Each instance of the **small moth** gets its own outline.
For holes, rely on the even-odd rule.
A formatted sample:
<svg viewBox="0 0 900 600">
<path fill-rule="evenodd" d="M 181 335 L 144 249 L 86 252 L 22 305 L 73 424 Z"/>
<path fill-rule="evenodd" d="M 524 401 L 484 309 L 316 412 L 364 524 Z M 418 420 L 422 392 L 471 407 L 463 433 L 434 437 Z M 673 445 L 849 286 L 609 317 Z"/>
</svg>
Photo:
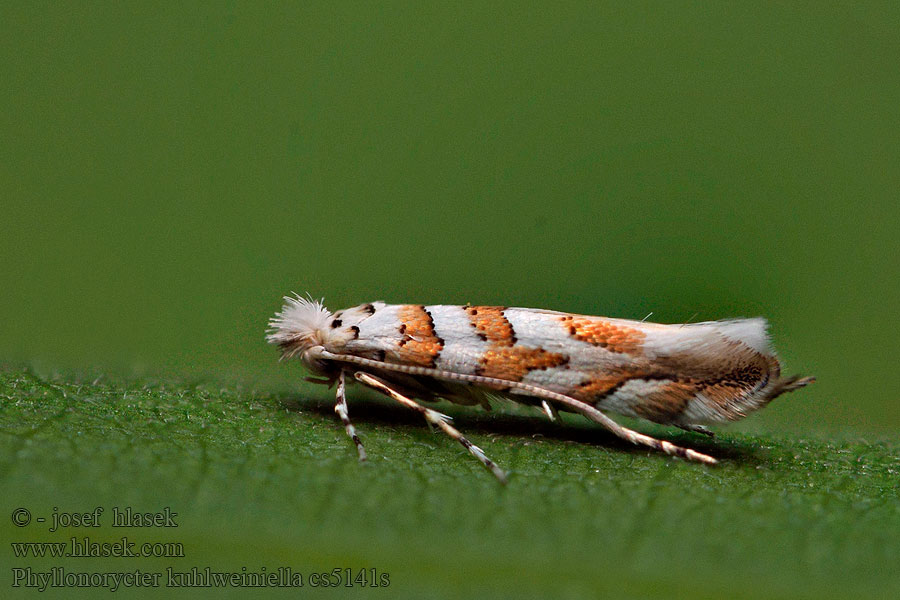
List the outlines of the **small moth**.
<svg viewBox="0 0 900 600">
<path fill-rule="evenodd" d="M 366 460 L 366 452 L 349 418 L 345 389 L 347 375 L 415 411 L 461 444 L 503 483 L 506 473 L 450 424 L 450 417 L 417 402 L 444 399 L 463 405 L 479 405 L 489 410 L 493 399 L 502 398 L 539 408 L 553 421 L 559 410 L 579 413 L 626 440 L 686 459 L 714 465 L 716 458 L 622 427 L 604 413 L 608 411 L 712 436 L 703 424 L 739 420 L 781 394 L 814 382 L 814 377 L 782 377 L 780 364 L 769 343 L 766 321 L 762 317 L 670 325 L 535 309 L 492 306 L 398 305 L 373 302 L 331 313 L 321 302 L 298 296 L 286 297 L 282 309 L 269 322 L 267 341 L 280 347 L 283 358 L 299 357 L 309 370 L 322 378 L 307 378 L 330 386 L 337 383 L 335 409 L 357 449 L 360 460 Z"/>
</svg>

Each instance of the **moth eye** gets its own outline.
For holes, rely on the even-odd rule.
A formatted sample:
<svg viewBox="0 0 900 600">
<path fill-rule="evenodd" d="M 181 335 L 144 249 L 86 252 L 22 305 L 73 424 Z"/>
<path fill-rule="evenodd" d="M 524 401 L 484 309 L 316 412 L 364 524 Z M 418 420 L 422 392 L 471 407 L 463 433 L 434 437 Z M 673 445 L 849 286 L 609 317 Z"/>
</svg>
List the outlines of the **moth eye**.
<svg viewBox="0 0 900 600">
<path fill-rule="evenodd" d="M 336 319 L 332 322 L 331 326 L 332 328 L 336 328 L 341 327 L 342 323 L 342 320 L 340 319 Z"/>
</svg>

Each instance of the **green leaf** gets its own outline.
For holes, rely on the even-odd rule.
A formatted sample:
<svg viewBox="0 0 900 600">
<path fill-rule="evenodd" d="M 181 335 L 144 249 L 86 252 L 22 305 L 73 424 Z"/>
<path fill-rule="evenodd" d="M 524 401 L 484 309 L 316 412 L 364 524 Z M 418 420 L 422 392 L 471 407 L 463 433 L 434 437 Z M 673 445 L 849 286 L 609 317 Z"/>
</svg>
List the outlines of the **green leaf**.
<svg viewBox="0 0 900 600">
<path fill-rule="evenodd" d="M 272 572 L 284 566 L 305 577 L 337 568 L 388 574 L 390 587 L 364 590 L 388 597 L 443 597 L 447 598 L 605 595 L 628 598 L 802 598 L 895 597 L 900 591 L 900 512 L 897 442 L 850 440 L 837 443 L 805 437 L 769 437 L 723 432 L 714 440 L 657 427 L 643 428 L 723 459 L 716 468 L 692 464 L 619 442 L 600 429 L 569 416 L 564 424 L 550 424 L 536 413 L 498 411 L 493 414 L 441 406 L 455 417 L 455 425 L 511 474 L 509 486 L 501 486 L 455 442 L 427 427 L 417 416 L 350 388 L 350 412 L 371 459 L 360 464 L 325 391 L 312 397 L 178 381 L 87 382 L 72 378 L 43 379 L 25 370 L 0 371 L 0 478 L 7 515 L 20 506 L 48 521 L 17 527 L 4 517 L 2 539 L 12 542 L 68 541 L 86 536 L 95 541 L 177 542 L 183 544 L 184 558 L 21 558 L 3 550 L 6 577 L 12 568 L 162 572 L 158 594 L 167 595 L 166 567 L 185 573 L 195 566 L 220 571 Z M 127 508 L 140 512 L 173 511 L 178 528 L 114 528 L 111 512 Z M 71 527 L 49 532 L 53 513 L 91 513 L 102 506 L 101 527 Z M 221 589 L 192 589 L 214 595 Z M 80 590 L 50 589 L 61 594 Z"/>
</svg>

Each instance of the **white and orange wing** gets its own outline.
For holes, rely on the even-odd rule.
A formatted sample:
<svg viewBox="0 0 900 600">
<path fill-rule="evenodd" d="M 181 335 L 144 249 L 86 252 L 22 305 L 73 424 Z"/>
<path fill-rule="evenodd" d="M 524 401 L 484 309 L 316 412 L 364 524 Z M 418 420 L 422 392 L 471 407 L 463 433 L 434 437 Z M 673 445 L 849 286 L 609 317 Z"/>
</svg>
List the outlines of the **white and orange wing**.
<svg viewBox="0 0 900 600">
<path fill-rule="evenodd" d="M 331 354 L 361 357 L 388 365 L 421 366 L 417 376 L 427 378 L 426 369 L 484 377 L 510 386 L 492 386 L 502 392 L 528 395 L 527 388 L 535 387 L 581 400 L 597 408 L 668 424 L 687 425 L 739 419 L 792 386 L 794 379 L 781 379 L 779 362 L 770 348 L 764 319 L 743 319 L 679 325 L 665 325 L 532 309 L 489 306 L 391 305 L 375 302 L 334 313 L 319 342 Z"/>
</svg>

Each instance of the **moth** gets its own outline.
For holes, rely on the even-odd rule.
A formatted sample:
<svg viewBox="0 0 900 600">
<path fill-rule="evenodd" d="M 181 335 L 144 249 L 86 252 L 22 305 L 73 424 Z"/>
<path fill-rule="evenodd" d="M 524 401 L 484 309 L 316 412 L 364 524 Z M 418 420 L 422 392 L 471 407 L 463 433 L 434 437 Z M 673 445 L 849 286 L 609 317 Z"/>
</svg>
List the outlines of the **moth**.
<svg viewBox="0 0 900 600">
<path fill-rule="evenodd" d="M 367 454 L 349 418 L 345 389 L 348 376 L 413 410 L 461 444 L 503 483 L 506 473 L 449 423 L 451 418 L 413 399 L 429 402 L 441 399 L 490 409 L 494 399 L 503 398 L 540 409 L 553 421 L 560 411 L 579 413 L 625 440 L 689 460 L 714 465 L 716 458 L 625 428 L 606 415 L 608 411 L 712 436 L 705 424 L 735 421 L 764 406 L 781 394 L 810 384 L 815 378 L 796 376 L 782 377 L 780 364 L 769 342 L 766 319 L 752 318 L 680 324 L 666 324 L 565 313 L 549 310 L 495 306 L 401 305 L 372 302 L 332 313 L 319 301 L 297 295 L 285 297 L 282 309 L 269 322 L 267 341 L 280 347 L 282 359 L 298 358 L 317 377 L 308 380 L 337 387 L 335 409 L 363 461 Z"/>
</svg>

